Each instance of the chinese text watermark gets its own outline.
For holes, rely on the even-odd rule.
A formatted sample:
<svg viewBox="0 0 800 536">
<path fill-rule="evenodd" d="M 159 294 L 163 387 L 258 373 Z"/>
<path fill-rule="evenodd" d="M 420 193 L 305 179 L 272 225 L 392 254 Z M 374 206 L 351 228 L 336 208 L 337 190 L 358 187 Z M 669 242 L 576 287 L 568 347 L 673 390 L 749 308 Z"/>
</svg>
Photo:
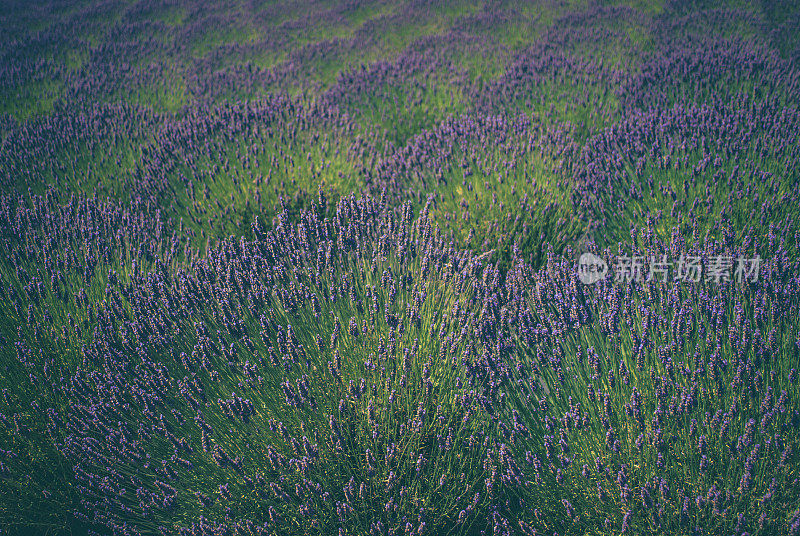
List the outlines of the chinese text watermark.
<svg viewBox="0 0 800 536">
<path fill-rule="evenodd" d="M 761 259 L 758 255 L 752 258 L 719 255 L 710 257 L 703 262 L 703 257 L 683 254 L 676 260 L 670 259 L 664 254 L 659 256 L 618 256 L 613 266 L 613 277 L 615 282 L 659 280 L 663 282 L 672 281 L 697 283 L 703 280 L 716 283 L 733 281 L 738 282 L 757 282 L 759 275 Z M 604 279 L 610 275 L 608 263 L 594 253 L 583 253 L 578 260 L 578 276 L 582 283 L 592 284 Z"/>
</svg>

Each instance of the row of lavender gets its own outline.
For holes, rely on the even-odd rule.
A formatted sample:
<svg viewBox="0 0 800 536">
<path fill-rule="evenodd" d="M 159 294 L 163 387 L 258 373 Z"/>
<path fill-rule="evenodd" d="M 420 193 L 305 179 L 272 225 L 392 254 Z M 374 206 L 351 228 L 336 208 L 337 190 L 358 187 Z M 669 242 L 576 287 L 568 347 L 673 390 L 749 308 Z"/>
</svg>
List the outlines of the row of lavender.
<svg viewBox="0 0 800 536">
<path fill-rule="evenodd" d="M 655 22 L 632 9 L 603 8 L 561 17 L 534 45 L 509 56 L 509 64 L 495 79 L 471 76 L 463 58 L 491 48 L 490 43 L 454 32 L 418 41 L 394 61 L 380 61 L 342 75 L 314 104 L 301 97 L 271 96 L 255 100 L 211 105 L 212 99 L 187 107 L 180 117 L 129 104 L 102 104 L 101 94 L 86 88 L 78 92 L 83 103 L 66 102 L 60 112 L 21 124 L 7 114 L 2 121 L 0 182 L 5 190 L 43 194 L 47 187 L 160 206 L 167 218 L 191 227 L 195 233 L 224 237 L 246 230 L 257 214 L 268 221 L 285 207 L 297 209 L 306 206 L 322 182 L 334 196 L 367 191 L 378 197 L 384 189 L 393 200 L 411 199 L 418 208 L 431 192 L 441 197 L 433 212 L 440 225 L 465 230 L 459 240 L 468 243 L 469 229 L 510 251 L 510 243 L 518 240 L 526 254 L 542 259 L 540 244 L 555 226 L 568 229 L 554 243 L 557 249 L 586 230 L 572 225 L 574 206 L 591 204 L 594 210 L 607 211 L 608 177 L 598 178 L 593 170 L 574 169 L 576 160 L 592 159 L 599 166 L 612 159 L 616 175 L 626 180 L 624 155 L 631 154 L 627 167 L 642 172 L 629 148 L 617 147 L 617 140 L 602 141 L 604 126 L 644 131 L 624 134 L 651 138 L 683 119 L 676 106 L 697 117 L 690 148 L 710 152 L 725 114 L 737 114 L 735 136 L 748 136 L 767 145 L 776 131 L 789 144 L 799 90 L 796 69 L 757 35 L 741 36 L 746 12 L 714 11 Z M 545 200 L 545 217 L 524 209 L 518 220 L 501 221 L 502 207 L 518 205 L 525 196 Z M 779 161 L 786 148 L 765 146 L 759 167 L 792 167 Z M 684 150 L 679 133 L 666 133 L 673 138 L 663 151 Z M 450 224 L 465 205 L 470 208 L 467 223 Z M 583 227 L 607 216 L 580 215 Z M 497 14 L 483 22 L 490 27 L 506 19 Z M 244 73 L 231 83 L 238 88 L 251 75 Z M 778 116 L 782 124 L 773 128 L 762 123 Z M 629 37 L 636 30 L 651 35 L 644 40 Z M 591 136 L 597 149 L 580 151 Z M 600 55 L 591 43 L 610 43 Z"/>
<path fill-rule="evenodd" d="M 226 240 L 201 256 L 158 223 L 96 200 L 3 199 L 3 222 L 14 269 L 3 272 L 4 326 L 19 326 L 5 341 L 16 357 L 6 363 L 3 403 L 3 477 L 40 494 L 33 507 L 52 501 L 55 515 L 68 514 L 99 533 L 276 534 L 298 533 L 391 534 L 492 531 L 499 534 L 579 534 L 600 526 L 611 532 L 796 533 L 799 527 L 797 465 L 799 294 L 793 235 L 774 233 L 757 249 L 765 260 L 757 282 L 680 284 L 658 280 L 585 286 L 577 280 L 573 261 L 551 256 L 546 270 L 536 270 L 516 256 L 505 278 L 485 257 L 458 250 L 432 225 L 426 209 L 415 218 L 408 204 L 395 214 L 377 199 L 348 197 L 326 219 L 324 195 L 293 224 L 281 217 L 272 231 L 255 224 L 253 240 Z M 706 257 L 750 252 L 712 241 L 691 246 L 677 234 L 667 243 L 654 238 L 634 251 L 645 256 L 684 251 Z M 25 473 L 28 468 L 57 464 L 45 474 Z"/>
<path fill-rule="evenodd" d="M 588 58 L 605 68 L 616 67 L 619 74 L 636 71 L 649 52 L 666 50 L 668 58 L 704 39 L 715 41 L 721 56 L 734 57 L 736 47 L 719 39 L 757 39 L 769 48 L 747 62 L 757 76 L 758 64 L 772 63 L 779 50 L 786 57 L 797 59 L 797 51 L 779 38 L 800 24 L 800 13 L 788 7 L 778 21 L 766 9 L 724 8 L 695 12 L 675 1 L 638 10 L 623 6 L 577 6 L 569 3 L 543 2 L 533 5 L 452 3 L 449 10 L 426 2 L 376 3 L 348 2 L 330 7 L 326 3 L 297 2 L 287 6 L 271 2 L 228 3 L 143 1 L 130 4 L 113 0 L 85 5 L 78 2 L 68 8 L 45 4 L 1 13 L 5 39 L 0 54 L 0 91 L 13 103 L 37 106 L 36 100 L 48 101 L 51 109 L 75 110 L 96 102 L 132 102 L 173 111 L 187 105 L 256 98 L 271 92 L 335 93 L 342 90 L 338 76 L 383 58 L 399 59 L 411 53 L 424 54 L 426 71 L 461 88 L 518 64 L 515 52 L 533 42 L 537 54 L 523 63 L 545 64 L 556 49 L 567 53 L 566 68 L 546 73 L 570 81 Z M 644 67 L 644 79 L 656 73 Z"/>
</svg>

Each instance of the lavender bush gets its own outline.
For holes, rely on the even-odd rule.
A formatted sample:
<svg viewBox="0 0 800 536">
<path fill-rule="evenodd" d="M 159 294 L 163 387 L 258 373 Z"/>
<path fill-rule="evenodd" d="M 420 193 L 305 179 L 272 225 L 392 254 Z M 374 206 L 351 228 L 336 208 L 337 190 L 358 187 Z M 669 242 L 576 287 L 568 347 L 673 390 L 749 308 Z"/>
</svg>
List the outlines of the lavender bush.
<svg viewBox="0 0 800 536">
<path fill-rule="evenodd" d="M 784 516 L 796 508 L 798 480 L 789 468 L 796 463 L 797 390 L 797 324 L 790 319 L 796 309 L 796 260 L 789 260 L 787 249 L 795 237 L 778 238 L 758 249 L 769 260 L 762 268 L 763 284 L 729 282 L 665 283 L 658 274 L 650 281 L 599 284 L 590 288 L 576 281 L 572 262 L 554 262 L 538 274 L 520 262 L 508 277 L 512 320 L 509 332 L 515 343 L 505 366 L 505 399 L 510 401 L 501 431 L 506 444 L 501 474 L 518 493 L 515 505 L 527 513 L 526 525 L 542 529 L 582 533 L 597 527 L 621 533 L 775 533 L 787 530 Z M 677 232 L 670 241 L 639 246 L 634 253 L 658 256 L 688 249 L 691 253 L 708 257 L 725 252 L 725 245 L 712 241 L 690 248 Z M 726 253 L 744 253 L 738 247 Z M 553 497 L 553 486 L 562 492 Z"/>
</svg>

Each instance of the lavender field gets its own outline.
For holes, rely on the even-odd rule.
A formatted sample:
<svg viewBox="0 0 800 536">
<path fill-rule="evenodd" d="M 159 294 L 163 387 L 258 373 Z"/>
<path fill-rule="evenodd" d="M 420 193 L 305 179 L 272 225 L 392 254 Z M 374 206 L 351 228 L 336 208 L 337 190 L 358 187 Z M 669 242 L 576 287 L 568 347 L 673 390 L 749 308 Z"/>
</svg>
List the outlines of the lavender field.
<svg viewBox="0 0 800 536">
<path fill-rule="evenodd" d="M 701 0 L 504 0 L 248 1 L 130 0 L 0 1 L 0 535 L 209 536 L 379 536 L 800 535 L 800 23 L 800 5 L 790 0 L 713 2 Z"/>
</svg>

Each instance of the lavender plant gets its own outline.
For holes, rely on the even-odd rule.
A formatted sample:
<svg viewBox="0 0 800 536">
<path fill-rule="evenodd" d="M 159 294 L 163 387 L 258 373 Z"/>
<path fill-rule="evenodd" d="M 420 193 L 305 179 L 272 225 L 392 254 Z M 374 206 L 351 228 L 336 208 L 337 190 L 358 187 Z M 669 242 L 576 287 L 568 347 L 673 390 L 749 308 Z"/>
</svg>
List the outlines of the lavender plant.
<svg viewBox="0 0 800 536">
<path fill-rule="evenodd" d="M 274 231 L 255 230 L 257 241 L 227 241 L 183 270 L 131 273 L 129 283 L 106 287 L 106 300 L 96 308 L 98 330 L 81 351 L 85 363 L 52 394 L 69 399 L 64 415 L 51 424 L 60 456 L 74 471 L 73 491 L 81 498 L 76 517 L 88 526 L 141 534 L 240 527 L 265 533 L 404 531 L 410 523 L 416 533 L 453 528 L 466 534 L 482 524 L 493 497 L 479 490 L 492 428 L 481 407 L 483 371 L 470 369 L 470 357 L 486 346 L 484 310 L 498 272 L 473 255 L 449 248 L 425 215 L 413 220 L 408 206 L 400 216 L 381 216 L 382 207 L 373 200 L 349 198 L 338 205 L 334 219 L 321 219 L 322 207 L 304 213 L 298 226 L 278 224 Z"/>
<path fill-rule="evenodd" d="M 572 261 L 553 261 L 545 272 L 533 273 L 521 262 L 509 278 L 513 306 L 508 315 L 516 349 L 508 361 L 504 391 L 509 402 L 502 429 L 506 441 L 504 478 L 516 492 L 521 528 L 532 527 L 569 533 L 588 533 L 595 528 L 624 533 L 731 533 L 769 534 L 794 530 L 786 513 L 797 511 L 797 479 L 791 468 L 796 463 L 797 387 L 797 324 L 792 318 L 797 307 L 795 263 L 787 258 L 787 246 L 782 239 L 758 251 L 767 258 L 759 283 L 705 280 L 698 283 L 664 282 L 659 274 L 649 281 L 621 283 L 606 280 L 590 287 L 577 282 Z M 678 233 L 671 242 L 635 250 L 639 254 L 671 254 L 688 246 Z M 690 253 L 710 256 L 723 252 L 724 245 L 710 241 Z M 725 253 L 744 254 L 739 248 Z"/>
</svg>

